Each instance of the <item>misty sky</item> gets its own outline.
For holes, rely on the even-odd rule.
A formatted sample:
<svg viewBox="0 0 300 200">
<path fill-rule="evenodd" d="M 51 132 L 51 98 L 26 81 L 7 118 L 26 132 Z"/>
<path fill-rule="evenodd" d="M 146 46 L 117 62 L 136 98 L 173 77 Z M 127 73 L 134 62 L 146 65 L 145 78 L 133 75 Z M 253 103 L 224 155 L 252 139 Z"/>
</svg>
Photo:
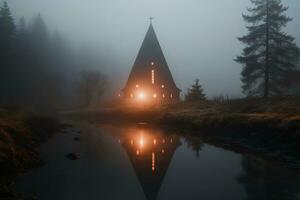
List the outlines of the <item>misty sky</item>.
<svg viewBox="0 0 300 200">
<path fill-rule="evenodd" d="M 52 30 L 57 29 L 73 43 L 79 46 L 83 44 L 88 43 L 99 49 L 99 57 L 105 57 L 106 61 L 104 66 L 98 66 L 106 72 L 113 82 L 116 90 L 124 85 L 146 32 L 149 25 L 149 15 L 154 17 L 153 24 L 166 58 L 178 87 L 185 91 L 192 83 L 195 78 L 199 78 L 208 96 L 226 95 L 237 97 L 241 95 L 240 71 L 242 67 L 232 60 L 241 52 L 242 46 L 236 38 L 246 33 L 245 24 L 240 15 L 246 11 L 246 7 L 250 5 L 249 0 L 7 0 L 16 19 L 22 16 L 29 19 L 40 12 L 45 20 Z M 287 26 L 287 31 L 296 38 L 298 46 L 300 43 L 300 0 L 283 0 L 284 4 L 290 7 L 288 15 L 295 19 Z"/>
</svg>

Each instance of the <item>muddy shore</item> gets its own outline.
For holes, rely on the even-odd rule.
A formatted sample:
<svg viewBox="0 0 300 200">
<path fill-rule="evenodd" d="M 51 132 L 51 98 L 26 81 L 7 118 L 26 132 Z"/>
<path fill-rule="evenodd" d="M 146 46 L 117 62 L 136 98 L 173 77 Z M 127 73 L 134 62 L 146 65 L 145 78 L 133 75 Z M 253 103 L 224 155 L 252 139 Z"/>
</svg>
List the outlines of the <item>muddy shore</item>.
<svg viewBox="0 0 300 200">
<path fill-rule="evenodd" d="M 19 195 L 14 192 L 13 187 L 15 178 L 19 175 L 33 168 L 39 167 L 43 165 L 43 162 L 36 151 L 36 146 L 44 142 L 54 134 L 68 125 L 60 123 L 56 117 L 52 116 L 33 113 L 2 111 L 0 114 L 0 178 L 1 176 L 0 185 L 0 199 L 22 199 Z"/>
</svg>

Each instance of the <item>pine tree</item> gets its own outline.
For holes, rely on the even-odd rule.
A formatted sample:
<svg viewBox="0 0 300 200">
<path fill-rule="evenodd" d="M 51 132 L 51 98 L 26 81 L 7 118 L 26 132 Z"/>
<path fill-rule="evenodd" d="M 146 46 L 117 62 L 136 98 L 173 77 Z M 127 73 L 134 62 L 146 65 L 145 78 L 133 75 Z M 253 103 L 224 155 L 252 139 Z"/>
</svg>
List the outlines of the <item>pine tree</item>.
<svg viewBox="0 0 300 200">
<path fill-rule="evenodd" d="M 12 48 L 14 37 L 15 32 L 15 28 L 14 21 L 9 8 L 7 2 L 4 2 L 3 7 L 0 8 L 0 49 L 1 53 L 2 53 L 6 52 Z"/>
<path fill-rule="evenodd" d="M 13 48 L 14 44 L 15 28 L 14 21 L 9 8 L 7 2 L 4 2 L 3 7 L 0 7 L 0 62 L 0 103 L 6 104 L 11 101 L 11 88 L 14 87 L 13 82 L 11 79 L 11 74 L 12 76 L 14 69 L 13 64 Z"/>
<path fill-rule="evenodd" d="M 249 15 L 242 15 L 245 21 L 251 25 L 246 27 L 250 33 L 238 39 L 246 45 L 243 51 L 242 55 L 237 57 L 236 61 L 244 65 L 244 67 L 241 74 L 242 78 L 244 92 L 249 96 L 255 96 L 260 95 L 266 98 L 272 95 L 283 95 L 287 90 L 287 85 L 282 81 L 286 73 L 295 69 L 299 60 L 299 48 L 297 47 L 293 37 L 282 31 L 282 28 L 286 26 L 292 19 L 286 16 L 285 13 L 288 9 L 287 7 L 283 6 L 281 0 L 250 0 L 255 7 L 248 8 Z"/>
<path fill-rule="evenodd" d="M 186 95 L 186 99 L 187 101 L 191 101 L 204 100 L 205 98 L 205 94 L 203 93 L 203 89 L 201 85 L 199 83 L 199 79 L 196 79 L 194 85 L 192 85 L 192 88 L 188 90 L 188 94 Z"/>
<path fill-rule="evenodd" d="M 195 152 L 197 158 L 198 157 L 200 156 L 200 152 L 202 149 L 204 145 L 204 144 L 201 138 L 198 137 L 188 136 L 184 138 L 186 139 L 185 140 L 188 146 L 191 150 Z"/>
</svg>

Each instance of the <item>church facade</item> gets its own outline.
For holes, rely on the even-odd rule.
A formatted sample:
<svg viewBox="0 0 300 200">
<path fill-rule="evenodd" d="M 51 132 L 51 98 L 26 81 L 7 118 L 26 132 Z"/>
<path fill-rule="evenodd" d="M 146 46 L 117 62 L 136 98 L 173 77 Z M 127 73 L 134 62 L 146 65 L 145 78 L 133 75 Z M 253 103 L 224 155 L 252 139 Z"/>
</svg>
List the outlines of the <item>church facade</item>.
<svg viewBox="0 0 300 200">
<path fill-rule="evenodd" d="M 132 68 L 126 84 L 123 90 L 122 89 L 124 98 L 130 99 L 145 100 L 161 102 L 169 102 L 178 101 L 180 98 L 180 93 L 181 91 L 176 85 L 159 43 L 152 24 L 151 22 L 150 25 L 136 59 Z"/>
</svg>

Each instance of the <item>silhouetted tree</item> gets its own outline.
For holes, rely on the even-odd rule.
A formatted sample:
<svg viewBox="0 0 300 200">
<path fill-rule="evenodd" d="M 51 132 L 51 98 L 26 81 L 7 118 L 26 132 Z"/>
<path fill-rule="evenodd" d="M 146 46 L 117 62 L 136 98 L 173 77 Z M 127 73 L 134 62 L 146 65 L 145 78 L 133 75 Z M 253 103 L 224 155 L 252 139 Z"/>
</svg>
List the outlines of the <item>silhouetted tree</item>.
<svg viewBox="0 0 300 200">
<path fill-rule="evenodd" d="M 81 52 L 75 55 L 58 31 L 51 34 L 40 13 L 28 23 L 22 17 L 16 26 L 6 1 L 0 9 L 0 102 L 0 106 L 28 106 L 37 109 L 43 109 L 52 110 L 58 108 L 62 108 L 63 105 L 68 106 L 73 103 L 75 93 L 72 89 L 74 81 L 78 72 L 74 68 L 79 69 L 83 67 L 91 69 L 98 67 L 101 61 L 98 55 L 93 54 L 88 57 L 85 56 L 86 52 Z M 88 83 L 87 87 L 83 87 L 84 84 L 80 84 L 81 92 L 81 96 L 85 95 L 85 101 L 93 101 L 89 98 L 97 98 L 101 96 L 105 85 L 104 76 L 99 73 L 88 73 L 82 72 L 81 83 Z M 66 99 L 69 101 L 67 104 Z"/>
<path fill-rule="evenodd" d="M 6 103 L 10 102 L 10 98 L 9 98 L 11 90 L 12 85 L 9 84 L 9 79 L 13 72 L 14 71 L 13 66 L 13 48 L 15 33 L 15 28 L 14 21 L 9 8 L 7 2 L 4 2 L 3 6 L 0 9 L 0 53 L 1 57 L 0 62 L 0 80 L 4 82 L 0 86 L 0 102 L 5 103 Z"/>
<path fill-rule="evenodd" d="M 3 7 L 0 8 L 0 48 L 1 54 L 6 53 L 12 49 L 13 45 L 15 32 L 15 28 L 14 21 L 9 8 L 7 2 L 4 2 Z"/>
<path fill-rule="evenodd" d="M 243 51 L 242 55 L 237 57 L 236 61 L 244 65 L 242 73 L 243 91 L 249 96 L 261 95 L 268 98 L 271 95 L 277 95 L 284 94 L 286 90 L 286 86 L 282 80 L 287 71 L 295 69 L 296 66 L 299 60 L 299 48 L 297 47 L 293 37 L 283 32 L 282 29 L 292 19 L 286 16 L 285 12 L 288 8 L 282 5 L 281 0 L 250 0 L 254 6 L 253 8 L 248 8 L 250 15 L 242 15 L 245 21 L 251 25 L 246 27 L 250 33 L 238 39 L 246 45 Z"/>
<path fill-rule="evenodd" d="M 188 92 L 185 99 L 188 101 L 193 101 L 204 100 L 205 98 L 205 93 L 204 95 L 202 87 L 199 83 L 199 79 L 196 79 L 194 84 L 191 89 L 188 89 Z"/>
<path fill-rule="evenodd" d="M 185 140 L 187 143 L 188 147 L 194 151 L 196 155 L 196 157 L 199 157 L 200 155 L 200 151 L 201 151 L 204 144 L 202 140 L 198 137 L 187 136 L 186 138 L 185 136 Z"/>
<path fill-rule="evenodd" d="M 90 70 L 84 70 L 80 72 L 80 79 L 78 83 L 77 81 L 76 89 L 80 98 L 81 100 L 82 98 L 83 105 L 87 107 L 91 105 L 93 99 L 97 101 L 99 100 L 105 90 L 106 84 L 107 82 L 106 77 L 99 72 Z"/>
</svg>

